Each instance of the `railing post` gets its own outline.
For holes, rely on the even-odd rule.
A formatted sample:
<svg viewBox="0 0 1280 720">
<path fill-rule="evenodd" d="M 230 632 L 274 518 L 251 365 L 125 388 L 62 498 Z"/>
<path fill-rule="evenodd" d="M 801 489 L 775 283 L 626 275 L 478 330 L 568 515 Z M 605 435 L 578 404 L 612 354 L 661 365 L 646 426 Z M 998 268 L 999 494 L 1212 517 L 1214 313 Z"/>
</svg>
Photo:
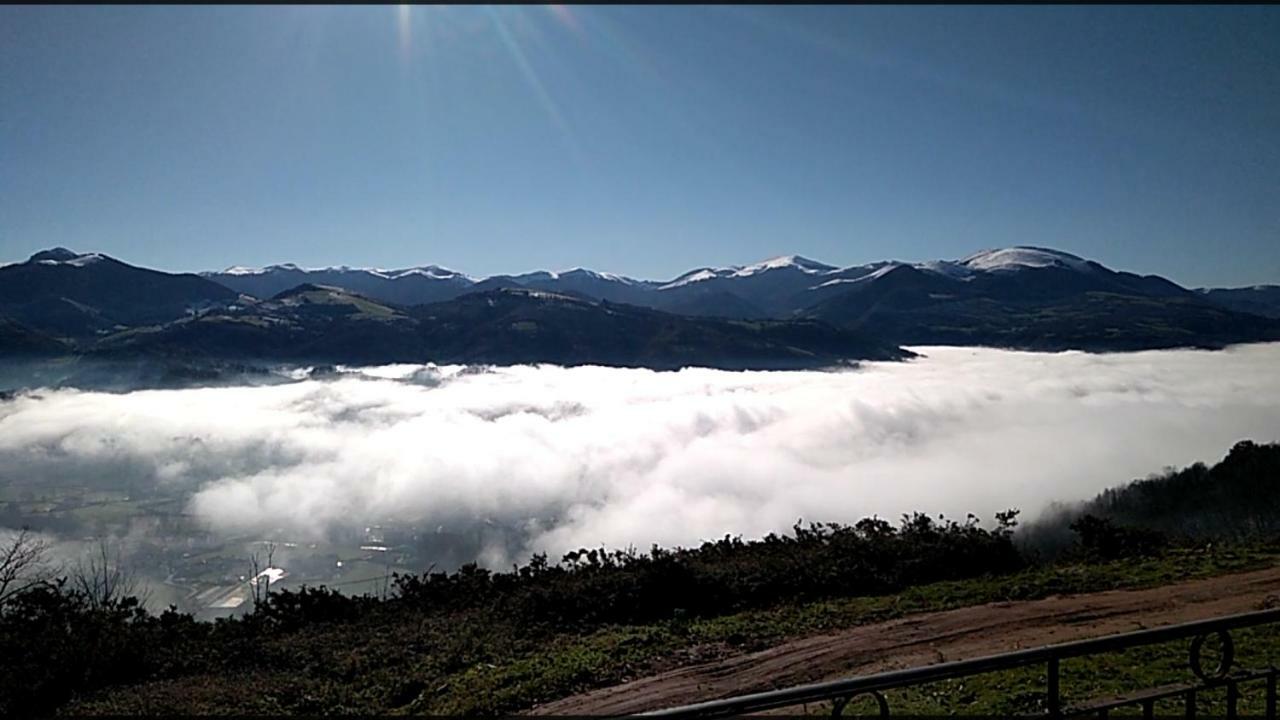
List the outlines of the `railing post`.
<svg viewBox="0 0 1280 720">
<path fill-rule="evenodd" d="M 1265 716 L 1270 720 L 1277 720 L 1277 669 L 1273 666 L 1268 674 L 1266 705 L 1266 712 Z"/>
<path fill-rule="evenodd" d="M 1226 716 L 1229 720 L 1235 720 L 1238 716 L 1238 699 L 1239 695 L 1238 684 L 1234 681 L 1228 680 L 1227 685 L 1227 697 L 1226 701 L 1227 705 Z"/>
<path fill-rule="evenodd" d="M 1188 720 L 1192 720 L 1196 715 L 1196 690 L 1193 688 L 1188 690 L 1185 697 L 1184 712 L 1185 716 Z"/>
<path fill-rule="evenodd" d="M 1047 706 L 1048 714 L 1054 718 L 1061 718 L 1060 684 L 1059 675 L 1060 670 L 1059 665 L 1059 659 L 1055 657 L 1048 660 L 1047 669 Z"/>
</svg>

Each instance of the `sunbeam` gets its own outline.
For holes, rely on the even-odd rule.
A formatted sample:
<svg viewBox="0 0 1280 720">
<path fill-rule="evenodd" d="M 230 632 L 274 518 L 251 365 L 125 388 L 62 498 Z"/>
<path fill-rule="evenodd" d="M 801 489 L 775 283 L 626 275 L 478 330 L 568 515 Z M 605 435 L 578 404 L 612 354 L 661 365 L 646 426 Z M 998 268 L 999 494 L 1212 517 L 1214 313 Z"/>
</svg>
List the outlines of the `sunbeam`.
<svg viewBox="0 0 1280 720">
<path fill-rule="evenodd" d="M 409 57 L 412 45 L 411 28 L 411 16 L 412 10 L 411 5 L 405 4 L 401 4 L 397 6 L 397 26 L 399 45 L 399 51 L 402 62 L 407 62 Z"/>
<path fill-rule="evenodd" d="M 563 140 L 573 156 L 576 163 L 581 167 L 582 163 L 582 153 L 575 140 L 571 130 L 558 106 L 547 91 L 519 44 L 514 38 L 500 14 L 491 8 L 485 8 L 504 47 L 508 52 L 548 117 L 561 133 Z"/>
</svg>

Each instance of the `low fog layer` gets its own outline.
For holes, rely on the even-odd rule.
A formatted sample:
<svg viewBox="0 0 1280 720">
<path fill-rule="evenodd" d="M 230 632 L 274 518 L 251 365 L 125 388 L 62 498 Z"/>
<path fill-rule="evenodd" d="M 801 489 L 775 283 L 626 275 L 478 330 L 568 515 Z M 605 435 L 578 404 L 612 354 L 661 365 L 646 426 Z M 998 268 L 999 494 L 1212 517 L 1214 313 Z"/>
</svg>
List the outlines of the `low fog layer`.
<svg viewBox="0 0 1280 720">
<path fill-rule="evenodd" d="M 872 514 L 893 518 L 914 509 L 961 519 L 970 511 L 989 521 L 996 511 L 1016 506 L 1031 515 L 1052 500 L 1072 500 L 1169 466 L 1219 459 L 1236 440 L 1280 441 L 1280 343 L 1210 351 L 1164 351 L 1107 355 L 1023 353 L 971 348 L 914 348 L 926 357 L 835 372 L 731 372 L 697 369 L 669 372 L 591 367 L 443 368 L 393 365 L 275 386 L 136 391 L 116 394 L 64 390 L 31 392 L 0 404 L 0 482 L 24 476 L 45 482 L 190 492 L 189 509 L 218 532 L 258 532 L 282 528 L 301 537 L 382 520 L 410 521 L 430 530 L 515 529 L 478 559 L 493 566 L 527 558 L 531 551 L 561 552 L 583 546 L 685 545 L 730 533 L 752 537 L 787 529 L 798 520 L 851 522 Z"/>
</svg>

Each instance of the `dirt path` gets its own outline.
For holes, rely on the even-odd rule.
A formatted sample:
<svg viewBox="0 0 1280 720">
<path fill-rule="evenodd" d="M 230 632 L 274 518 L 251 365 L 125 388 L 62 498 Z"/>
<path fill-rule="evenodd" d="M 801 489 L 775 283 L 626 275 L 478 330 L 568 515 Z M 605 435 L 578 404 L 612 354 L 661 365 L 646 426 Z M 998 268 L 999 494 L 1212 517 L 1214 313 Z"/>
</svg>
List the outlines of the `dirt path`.
<svg viewBox="0 0 1280 720">
<path fill-rule="evenodd" d="M 1140 590 L 1123 590 L 1068 596 L 1057 596 L 1035 601 L 995 603 L 941 612 L 924 613 L 788 642 L 765 650 L 668 671 L 661 674 L 555 701 L 535 708 L 533 714 L 582 715 L 632 713 L 854 675 L 924 665 L 1260 609 L 1269 597 L 1280 594 L 1279 567 Z"/>
</svg>

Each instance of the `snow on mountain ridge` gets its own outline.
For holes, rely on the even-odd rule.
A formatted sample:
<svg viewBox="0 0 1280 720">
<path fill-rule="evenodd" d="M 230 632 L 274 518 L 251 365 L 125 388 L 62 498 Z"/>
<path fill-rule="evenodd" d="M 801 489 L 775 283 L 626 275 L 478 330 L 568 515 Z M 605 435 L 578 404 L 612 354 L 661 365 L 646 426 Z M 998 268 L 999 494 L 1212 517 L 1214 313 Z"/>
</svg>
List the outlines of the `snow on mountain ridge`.
<svg viewBox="0 0 1280 720">
<path fill-rule="evenodd" d="M 698 268 L 687 272 L 668 282 L 638 280 L 624 275 L 578 267 L 560 271 L 539 270 L 519 274 L 476 277 L 434 265 L 395 270 L 344 267 L 302 268 L 290 263 L 254 268 L 239 266 L 229 267 L 220 274 L 231 275 L 256 275 L 274 271 L 364 273 L 388 279 L 417 275 L 438 280 L 464 280 L 473 284 L 497 277 L 508 277 L 519 282 L 550 282 L 582 277 L 630 285 L 649 285 L 658 290 L 669 290 L 686 285 L 715 279 L 751 277 L 774 270 L 792 269 L 818 277 L 826 275 L 848 280 L 860 278 L 878 269 L 900 265 L 908 265 L 916 269 L 962 280 L 971 279 L 975 273 L 1015 271 L 1024 268 L 1062 267 L 1085 272 L 1095 272 L 1097 264 L 1066 252 L 1033 246 L 1015 246 L 980 251 L 959 260 L 934 260 L 911 263 L 891 260 L 841 268 L 796 255 L 777 256 L 753 264 Z M 851 270 L 868 270 L 854 277 L 845 277 Z M 829 283 L 817 283 L 814 288 Z"/>
<path fill-rule="evenodd" d="M 686 272 L 670 282 L 660 285 L 657 290 L 667 290 L 690 284 L 718 278 L 729 277 L 741 269 L 735 266 L 730 268 L 702 268 Z"/>
<path fill-rule="evenodd" d="M 256 268 L 244 266 L 231 266 L 220 272 L 206 272 L 201 274 L 206 276 L 219 274 L 236 276 L 263 275 L 278 271 L 314 273 L 364 274 L 391 280 L 413 275 L 418 275 L 440 280 L 460 278 L 475 283 L 476 279 L 464 274 L 434 265 L 391 270 L 379 268 L 369 268 L 353 267 L 345 265 L 309 268 L 304 268 L 292 263 L 282 263 Z"/>
<path fill-rule="evenodd" d="M 80 254 L 61 246 L 59 246 L 34 253 L 28 260 L 28 262 L 38 262 L 48 260 L 59 261 L 64 261 L 72 259 L 79 256 Z"/>
<path fill-rule="evenodd" d="M 1063 267 L 1084 272 L 1093 271 L 1088 261 L 1067 252 L 1031 246 L 1016 246 L 1007 248 L 983 250 L 960 261 L 960 264 L 970 269 L 984 271 L 1004 271 L 1028 268 Z"/>
<path fill-rule="evenodd" d="M 607 272 L 596 271 L 581 267 L 575 267 L 570 269 L 557 272 L 548 272 L 553 279 L 562 279 L 567 276 L 583 276 L 595 279 L 622 283 L 629 285 L 635 284 L 637 281 L 629 277 Z"/>
<path fill-rule="evenodd" d="M 833 266 L 826 265 L 797 255 L 787 255 L 772 258 L 750 265 L 736 269 L 734 275 L 740 277 L 752 275 L 769 270 L 788 268 L 793 268 L 809 274 L 818 274 L 832 271 L 838 269 Z"/>
<path fill-rule="evenodd" d="M 88 253 L 65 261 L 65 264 L 77 267 L 83 267 L 105 260 L 105 256 L 99 253 Z"/>
<path fill-rule="evenodd" d="M 49 251 L 43 251 L 34 255 L 28 262 L 33 262 L 44 265 L 64 265 L 74 267 L 84 267 L 108 259 L 105 255 L 98 253 L 77 254 L 63 248 L 56 248 Z"/>
<path fill-rule="evenodd" d="M 749 277 L 769 271 L 790 268 L 812 275 L 832 274 L 840 269 L 797 255 L 786 255 L 772 258 L 746 266 L 735 265 L 717 268 L 705 267 L 687 272 L 667 283 L 660 285 L 657 289 L 666 290 L 693 283 L 715 279 L 733 277 L 738 278 Z"/>
<path fill-rule="evenodd" d="M 916 269 L 941 275 L 960 280 L 968 280 L 972 278 L 976 270 L 967 266 L 961 261 L 939 260 L 933 260 L 912 264 Z"/>
<path fill-rule="evenodd" d="M 882 264 L 869 272 L 852 277 L 843 277 L 831 279 L 809 288 L 809 290 L 815 290 L 819 288 L 828 287 L 835 285 L 862 282 L 876 279 L 899 267 L 907 264 L 895 261 L 889 261 Z M 841 269 L 841 273 L 855 268 L 850 268 Z M 870 266 L 861 266 L 857 269 L 865 269 Z"/>
</svg>

